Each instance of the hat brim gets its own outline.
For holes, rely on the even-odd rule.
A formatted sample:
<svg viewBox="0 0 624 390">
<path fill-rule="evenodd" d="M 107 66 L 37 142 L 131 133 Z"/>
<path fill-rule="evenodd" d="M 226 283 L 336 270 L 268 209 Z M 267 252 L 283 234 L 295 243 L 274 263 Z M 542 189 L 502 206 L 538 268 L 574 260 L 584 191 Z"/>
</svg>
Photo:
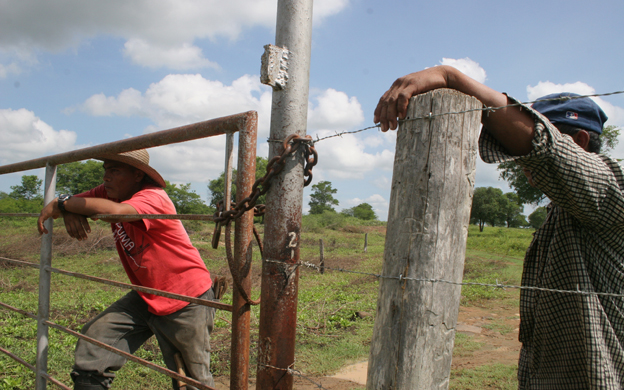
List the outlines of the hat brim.
<svg viewBox="0 0 624 390">
<path fill-rule="evenodd" d="M 161 187 L 163 188 L 167 187 L 165 181 L 159 173 L 154 169 L 150 166 L 141 162 L 134 158 L 122 155 L 105 155 L 101 156 L 95 157 L 95 159 L 103 161 L 108 160 L 116 161 L 124 163 L 134 167 L 142 171 Z"/>
</svg>

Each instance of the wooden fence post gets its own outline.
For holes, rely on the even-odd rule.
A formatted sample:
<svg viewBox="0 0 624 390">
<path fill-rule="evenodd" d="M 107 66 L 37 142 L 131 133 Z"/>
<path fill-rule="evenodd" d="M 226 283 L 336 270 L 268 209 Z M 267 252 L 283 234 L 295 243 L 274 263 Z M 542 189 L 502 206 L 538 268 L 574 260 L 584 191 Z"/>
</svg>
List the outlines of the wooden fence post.
<svg viewBox="0 0 624 390">
<path fill-rule="evenodd" d="M 368 233 L 365 233 L 365 238 L 364 249 L 364 253 L 367 253 L 368 241 Z"/>
<path fill-rule="evenodd" d="M 322 239 L 319 240 L 320 259 L 320 273 L 323 274 L 324 274 L 325 269 L 324 256 L 324 244 Z"/>
<path fill-rule="evenodd" d="M 437 116 L 441 114 L 481 108 L 482 104 L 476 99 L 452 90 L 440 89 L 412 98 L 408 110 L 408 118 L 432 117 L 404 122 L 398 131 L 382 275 L 368 368 L 367 389 L 444 389 L 448 387 L 454 338 L 462 286 L 429 280 L 462 281 L 466 242 L 474 183 L 477 151 L 477 139 L 481 116 L 481 111 Z M 406 280 L 405 278 L 423 279 L 427 281 Z"/>
</svg>

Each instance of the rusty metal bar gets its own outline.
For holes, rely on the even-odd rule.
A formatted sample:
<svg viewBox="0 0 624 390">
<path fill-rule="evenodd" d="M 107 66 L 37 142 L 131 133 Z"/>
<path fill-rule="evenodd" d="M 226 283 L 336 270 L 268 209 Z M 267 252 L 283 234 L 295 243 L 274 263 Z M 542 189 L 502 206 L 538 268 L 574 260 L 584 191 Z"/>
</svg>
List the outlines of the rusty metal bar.
<svg viewBox="0 0 624 390">
<path fill-rule="evenodd" d="M 0 346 L 0 351 L 19 363 L 30 369 L 31 371 L 35 372 L 35 366 L 28 363 L 22 359 L 1 347 Z M 71 388 L 66 386 L 66 385 L 47 374 L 42 375 L 49 381 L 55 385 L 65 390 L 72 390 Z"/>
<path fill-rule="evenodd" d="M 197 123 L 143 135 L 108 143 L 54 155 L 12 164 L 0 166 L 0 174 L 4 174 L 45 167 L 47 164 L 56 165 L 88 159 L 109 154 L 121 153 L 143 148 L 149 148 L 214 136 L 238 131 L 250 117 L 257 116 L 257 112 L 249 111 L 247 112 L 209 120 Z"/>
<path fill-rule="evenodd" d="M 34 268 L 40 269 L 40 264 L 38 263 L 31 262 L 18 260 L 6 258 L 4 257 L 0 257 L 0 261 L 1 260 L 12 263 L 26 266 Z"/>
<path fill-rule="evenodd" d="M 196 298 L 155 289 L 151 288 L 113 281 L 104 278 L 96 277 L 49 267 L 50 271 L 56 273 L 88 280 L 119 287 L 128 288 L 133 290 L 151 294 L 180 300 L 193 303 L 216 308 L 217 309 L 228 311 L 232 311 L 232 307 L 233 306 L 214 301 Z"/>
<path fill-rule="evenodd" d="M 232 311 L 232 306 L 218 302 L 177 294 L 155 289 L 141 286 L 136 286 L 131 284 L 109 280 L 104 278 L 96 277 L 50 267 L 48 267 L 50 272 L 58 273 L 64 275 L 92 281 L 123 288 L 128 288 L 133 290 L 151 294 L 184 301 L 211 307 L 226 311 Z M 24 265 L 35 268 L 40 268 L 39 264 L 0 257 L 0 260 L 16 264 Z"/>
<path fill-rule="evenodd" d="M 35 320 L 37 320 L 37 316 L 32 313 L 28 312 L 25 311 L 14 307 L 2 302 L 0 302 L 0 306 L 4 307 L 5 308 L 16 312 Z"/>
<path fill-rule="evenodd" d="M 264 259 L 275 262 L 263 261 L 262 274 L 259 343 L 257 374 L 257 385 L 259 389 L 280 389 L 289 390 L 293 388 L 294 378 L 290 369 L 294 366 L 298 289 L 298 270 L 300 233 L 303 195 L 303 153 L 299 150 L 292 159 L 288 159 L 284 168 L 275 178 L 267 194 Z M 284 86 L 273 89 L 270 136 L 270 140 L 284 140 L 292 134 L 306 136 L 307 120 L 312 23 L 312 0 L 278 0 L 276 31 L 276 46 L 288 50 L 287 68 L 288 76 Z M 281 155 L 283 144 L 273 141 L 270 145 L 269 159 Z"/>
<path fill-rule="evenodd" d="M 52 258 L 53 219 L 50 218 L 43 223 L 48 233 L 42 236 L 40 255 L 38 304 L 37 335 L 35 390 L 45 390 L 47 386 L 47 381 L 45 376 L 47 373 L 47 359 L 49 342 L 48 333 L 48 328 L 44 322 L 49 318 L 50 300 L 50 294 L 51 274 L 48 268 L 51 264 Z M 52 165 L 47 162 L 45 176 L 44 205 L 48 204 L 55 198 L 56 178 L 56 165 Z"/>
<path fill-rule="evenodd" d="M 231 368 L 230 389 L 243 390 L 248 389 L 250 344 L 250 306 L 241 295 L 235 285 L 233 288 L 231 358 Z M 257 133 L 257 118 L 247 122 L 245 128 L 239 132 L 238 166 L 236 183 L 237 189 L 236 200 L 237 204 L 250 194 L 255 180 Z M 251 271 L 253 228 L 253 211 L 249 210 L 236 220 L 235 231 L 234 255 L 237 275 L 232 275 L 240 280 L 240 285 L 246 292 L 247 296 L 251 296 Z M 224 204 L 230 204 L 229 199 Z"/>
<path fill-rule="evenodd" d="M 233 134 L 228 134 L 226 137 L 226 151 L 225 156 L 224 179 L 224 192 L 223 201 L 224 211 L 229 211 L 231 207 L 231 198 L 233 166 L 233 153 L 234 141 Z"/>
<path fill-rule="evenodd" d="M 192 378 L 182 376 L 175 372 L 155 364 L 126 352 L 110 346 L 97 340 L 65 327 L 49 321 L 45 321 L 46 325 L 84 340 L 109 351 L 122 356 L 129 360 L 133 361 L 137 363 L 151 368 L 156 371 L 178 380 L 181 380 L 198 388 L 204 390 L 217 390 L 212 387 L 203 384 Z"/>
</svg>

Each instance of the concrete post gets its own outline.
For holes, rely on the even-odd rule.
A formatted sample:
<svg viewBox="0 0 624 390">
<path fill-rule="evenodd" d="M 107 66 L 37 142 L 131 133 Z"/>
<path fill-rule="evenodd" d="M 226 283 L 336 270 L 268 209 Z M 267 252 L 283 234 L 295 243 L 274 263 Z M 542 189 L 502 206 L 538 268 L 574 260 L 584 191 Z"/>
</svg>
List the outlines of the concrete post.
<svg viewBox="0 0 624 390">
<path fill-rule="evenodd" d="M 291 265 L 299 261 L 299 249 L 303 188 L 303 155 L 296 152 L 293 157 L 287 160 L 284 170 L 275 178 L 267 195 L 265 225 L 265 243 L 262 276 L 257 384 L 260 389 L 293 389 L 293 377 L 288 370 L 294 364 L 297 306 L 298 266 Z M 269 159 L 282 153 L 282 141 L 291 134 L 306 135 L 312 22 L 312 0 L 278 0 L 276 44 L 268 47 L 263 59 L 262 82 L 273 86 Z"/>
</svg>

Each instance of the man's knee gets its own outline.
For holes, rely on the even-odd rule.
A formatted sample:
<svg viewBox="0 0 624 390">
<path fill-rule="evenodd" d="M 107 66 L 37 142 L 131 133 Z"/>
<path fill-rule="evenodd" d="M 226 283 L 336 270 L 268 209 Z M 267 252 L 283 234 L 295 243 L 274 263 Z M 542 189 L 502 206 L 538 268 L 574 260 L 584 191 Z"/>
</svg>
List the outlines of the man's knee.
<svg viewBox="0 0 624 390">
<path fill-rule="evenodd" d="M 97 374 L 97 373 L 79 370 L 75 370 L 71 372 L 71 376 L 74 382 L 74 390 L 102 390 L 110 388 L 115 375 L 109 372 L 106 372 L 102 375 Z"/>
</svg>

